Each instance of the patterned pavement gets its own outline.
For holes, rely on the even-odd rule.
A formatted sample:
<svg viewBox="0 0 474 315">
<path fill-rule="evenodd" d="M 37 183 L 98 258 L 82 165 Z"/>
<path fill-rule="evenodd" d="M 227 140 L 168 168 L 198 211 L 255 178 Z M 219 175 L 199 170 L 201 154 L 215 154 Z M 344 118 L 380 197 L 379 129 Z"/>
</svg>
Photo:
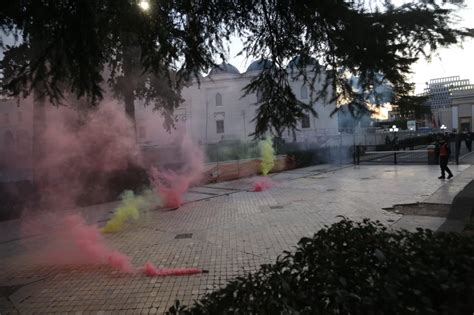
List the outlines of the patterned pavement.
<svg viewBox="0 0 474 315">
<path fill-rule="evenodd" d="M 461 156 L 460 161 L 461 164 L 469 164 L 474 165 L 474 151 L 470 152 L 469 152 Z"/>
<path fill-rule="evenodd" d="M 106 240 L 113 247 L 132 257 L 134 265 L 139 266 L 150 260 L 159 267 L 195 267 L 205 269 L 207 273 L 190 276 L 148 278 L 141 274 L 129 275 L 113 270 L 106 266 L 71 265 L 65 266 L 38 265 L 26 249 L 44 244 L 49 235 L 40 235 L 21 240 L 16 237 L 2 236 L 0 243 L 0 313 L 91 314 L 163 314 L 177 298 L 188 305 L 205 293 L 225 285 L 227 281 L 255 270 L 263 263 L 270 263 L 285 250 L 291 250 L 301 237 L 311 235 L 326 225 L 336 222 L 341 214 L 357 220 L 368 217 L 392 226 L 402 215 L 382 210 L 395 204 L 423 202 L 447 183 L 436 179 L 439 171 L 438 166 L 381 166 L 335 167 L 321 165 L 271 175 L 278 185 L 263 192 L 250 192 L 252 179 L 250 178 L 193 188 L 186 198 L 188 202 L 177 210 L 171 211 L 163 209 L 147 212 L 139 222 L 128 226 L 119 233 L 106 235 Z M 94 215 L 87 218 L 101 225 L 115 204 L 99 206 L 101 210 L 88 209 Z M 456 175 L 461 173 L 467 166 L 451 166 Z M 13 233 L 11 227 L 0 233 Z"/>
</svg>

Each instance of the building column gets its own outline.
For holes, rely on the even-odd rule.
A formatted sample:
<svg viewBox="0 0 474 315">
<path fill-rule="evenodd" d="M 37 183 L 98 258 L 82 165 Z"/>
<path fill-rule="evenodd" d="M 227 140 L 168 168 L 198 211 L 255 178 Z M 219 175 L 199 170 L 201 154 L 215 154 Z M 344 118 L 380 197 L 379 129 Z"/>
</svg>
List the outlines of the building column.
<svg viewBox="0 0 474 315">
<path fill-rule="evenodd" d="M 474 132 L 474 104 L 472 105 L 471 106 L 471 132 Z"/>
<path fill-rule="evenodd" d="M 459 129 L 458 122 L 459 121 L 458 114 L 458 106 L 452 106 L 451 113 L 452 111 L 452 128 L 457 130 Z"/>
</svg>

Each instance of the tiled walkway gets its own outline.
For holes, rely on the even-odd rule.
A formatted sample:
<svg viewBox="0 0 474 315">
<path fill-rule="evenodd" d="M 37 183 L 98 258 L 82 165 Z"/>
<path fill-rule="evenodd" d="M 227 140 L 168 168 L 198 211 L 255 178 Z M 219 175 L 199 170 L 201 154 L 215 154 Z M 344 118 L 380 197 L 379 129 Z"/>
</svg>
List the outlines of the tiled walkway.
<svg viewBox="0 0 474 315">
<path fill-rule="evenodd" d="M 440 168 L 436 166 L 367 166 L 338 168 L 323 165 L 275 174 L 272 178 L 278 182 L 278 186 L 263 192 L 250 192 L 252 178 L 193 188 L 186 198 L 188 202 L 176 211 L 155 210 L 145 214 L 146 218 L 116 234 L 105 236 L 110 245 L 132 257 L 134 265 L 138 266 L 149 260 L 161 267 L 196 267 L 204 269 L 209 273 L 190 276 L 155 278 L 149 278 L 143 275 L 126 275 L 113 270 L 106 266 L 95 267 L 85 266 L 38 266 L 24 249 L 26 244 L 41 245 L 47 236 L 35 236 L 21 242 L 17 238 L 14 224 L 3 230 L 0 245 L 1 265 L 0 288 L 4 297 L 0 299 L 0 310 L 25 314 L 34 313 L 109 314 L 164 313 L 176 298 L 188 304 L 203 294 L 224 285 L 228 280 L 256 269 L 263 263 L 271 263 L 282 251 L 291 249 L 301 237 L 311 235 L 323 227 L 337 221 L 340 215 L 356 219 L 367 217 L 392 225 L 402 216 L 382 209 L 396 204 L 422 202 L 447 183 L 436 179 Z M 113 205 L 102 205 L 100 211 L 84 210 L 90 221 L 104 221 Z M 457 175 L 468 166 L 451 166 Z"/>
</svg>

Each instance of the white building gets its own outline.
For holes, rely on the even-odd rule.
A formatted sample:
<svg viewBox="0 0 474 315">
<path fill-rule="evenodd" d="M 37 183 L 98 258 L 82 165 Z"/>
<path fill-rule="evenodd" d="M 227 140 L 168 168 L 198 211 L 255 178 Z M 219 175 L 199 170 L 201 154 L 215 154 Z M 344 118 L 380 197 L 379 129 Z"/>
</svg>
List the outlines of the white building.
<svg viewBox="0 0 474 315">
<path fill-rule="evenodd" d="M 429 84 L 425 90 L 425 95 L 429 97 L 428 101 L 432 111 L 435 123 L 434 124 L 438 129 L 441 125 L 445 125 L 449 131 L 455 129 L 459 131 L 474 131 L 474 85 L 470 83 L 468 79 L 461 79 L 457 75 L 452 77 L 448 77 L 430 80 Z"/>
<path fill-rule="evenodd" d="M 255 129 L 255 123 L 253 119 L 256 115 L 257 105 L 257 95 L 253 94 L 243 97 L 243 89 L 253 78 L 259 74 L 268 61 L 259 60 L 252 63 L 244 73 L 240 73 L 235 67 L 229 64 L 222 64 L 215 68 L 205 77 L 200 78 L 200 85 L 195 79 L 190 86 L 183 89 L 182 94 L 184 102 L 175 112 L 177 123 L 177 129 L 184 129 L 192 138 L 194 142 L 203 144 L 214 143 L 224 140 L 236 140 L 249 141 L 253 139 L 252 133 Z M 313 141 L 320 134 L 330 135 L 337 134 L 338 130 L 337 114 L 331 118 L 330 114 L 335 107 L 335 103 L 327 103 L 322 100 L 317 100 L 312 106 L 318 114 L 317 118 L 309 114 L 299 124 L 299 130 L 296 134 L 296 142 Z M 161 126 L 156 114 L 152 114 L 152 107 L 144 107 L 140 103 L 136 105 L 138 138 L 140 143 L 144 145 L 162 145 L 162 132 L 157 131 Z M 310 102 L 310 90 L 303 82 L 303 77 L 290 82 L 293 91 L 298 99 L 304 102 Z M 285 133 L 286 141 L 293 141 L 293 134 Z M 290 62 L 288 72 L 294 64 L 299 61 L 297 57 Z M 324 72 L 319 83 L 320 89 L 324 78 Z"/>
</svg>

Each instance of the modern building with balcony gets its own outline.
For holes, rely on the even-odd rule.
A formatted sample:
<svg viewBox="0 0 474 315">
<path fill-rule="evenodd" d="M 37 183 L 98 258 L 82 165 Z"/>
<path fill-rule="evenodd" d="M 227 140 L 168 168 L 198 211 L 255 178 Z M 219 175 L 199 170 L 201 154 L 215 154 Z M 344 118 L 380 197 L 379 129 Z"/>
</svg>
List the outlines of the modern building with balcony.
<svg viewBox="0 0 474 315">
<path fill-rule="evenodd" d="M 424 94 L 429 97 L 428 104 L 431 108 L 433 115 L 433 128 L 440 128 L 443 124 L 449 131 L 456 130 L 462 132 L 466 131 L 470 132 L 474 132 L 474 85 L 467 79 L 462 79 L 458 76 L 433 79 L 427 84 Z"/>
</svg>

